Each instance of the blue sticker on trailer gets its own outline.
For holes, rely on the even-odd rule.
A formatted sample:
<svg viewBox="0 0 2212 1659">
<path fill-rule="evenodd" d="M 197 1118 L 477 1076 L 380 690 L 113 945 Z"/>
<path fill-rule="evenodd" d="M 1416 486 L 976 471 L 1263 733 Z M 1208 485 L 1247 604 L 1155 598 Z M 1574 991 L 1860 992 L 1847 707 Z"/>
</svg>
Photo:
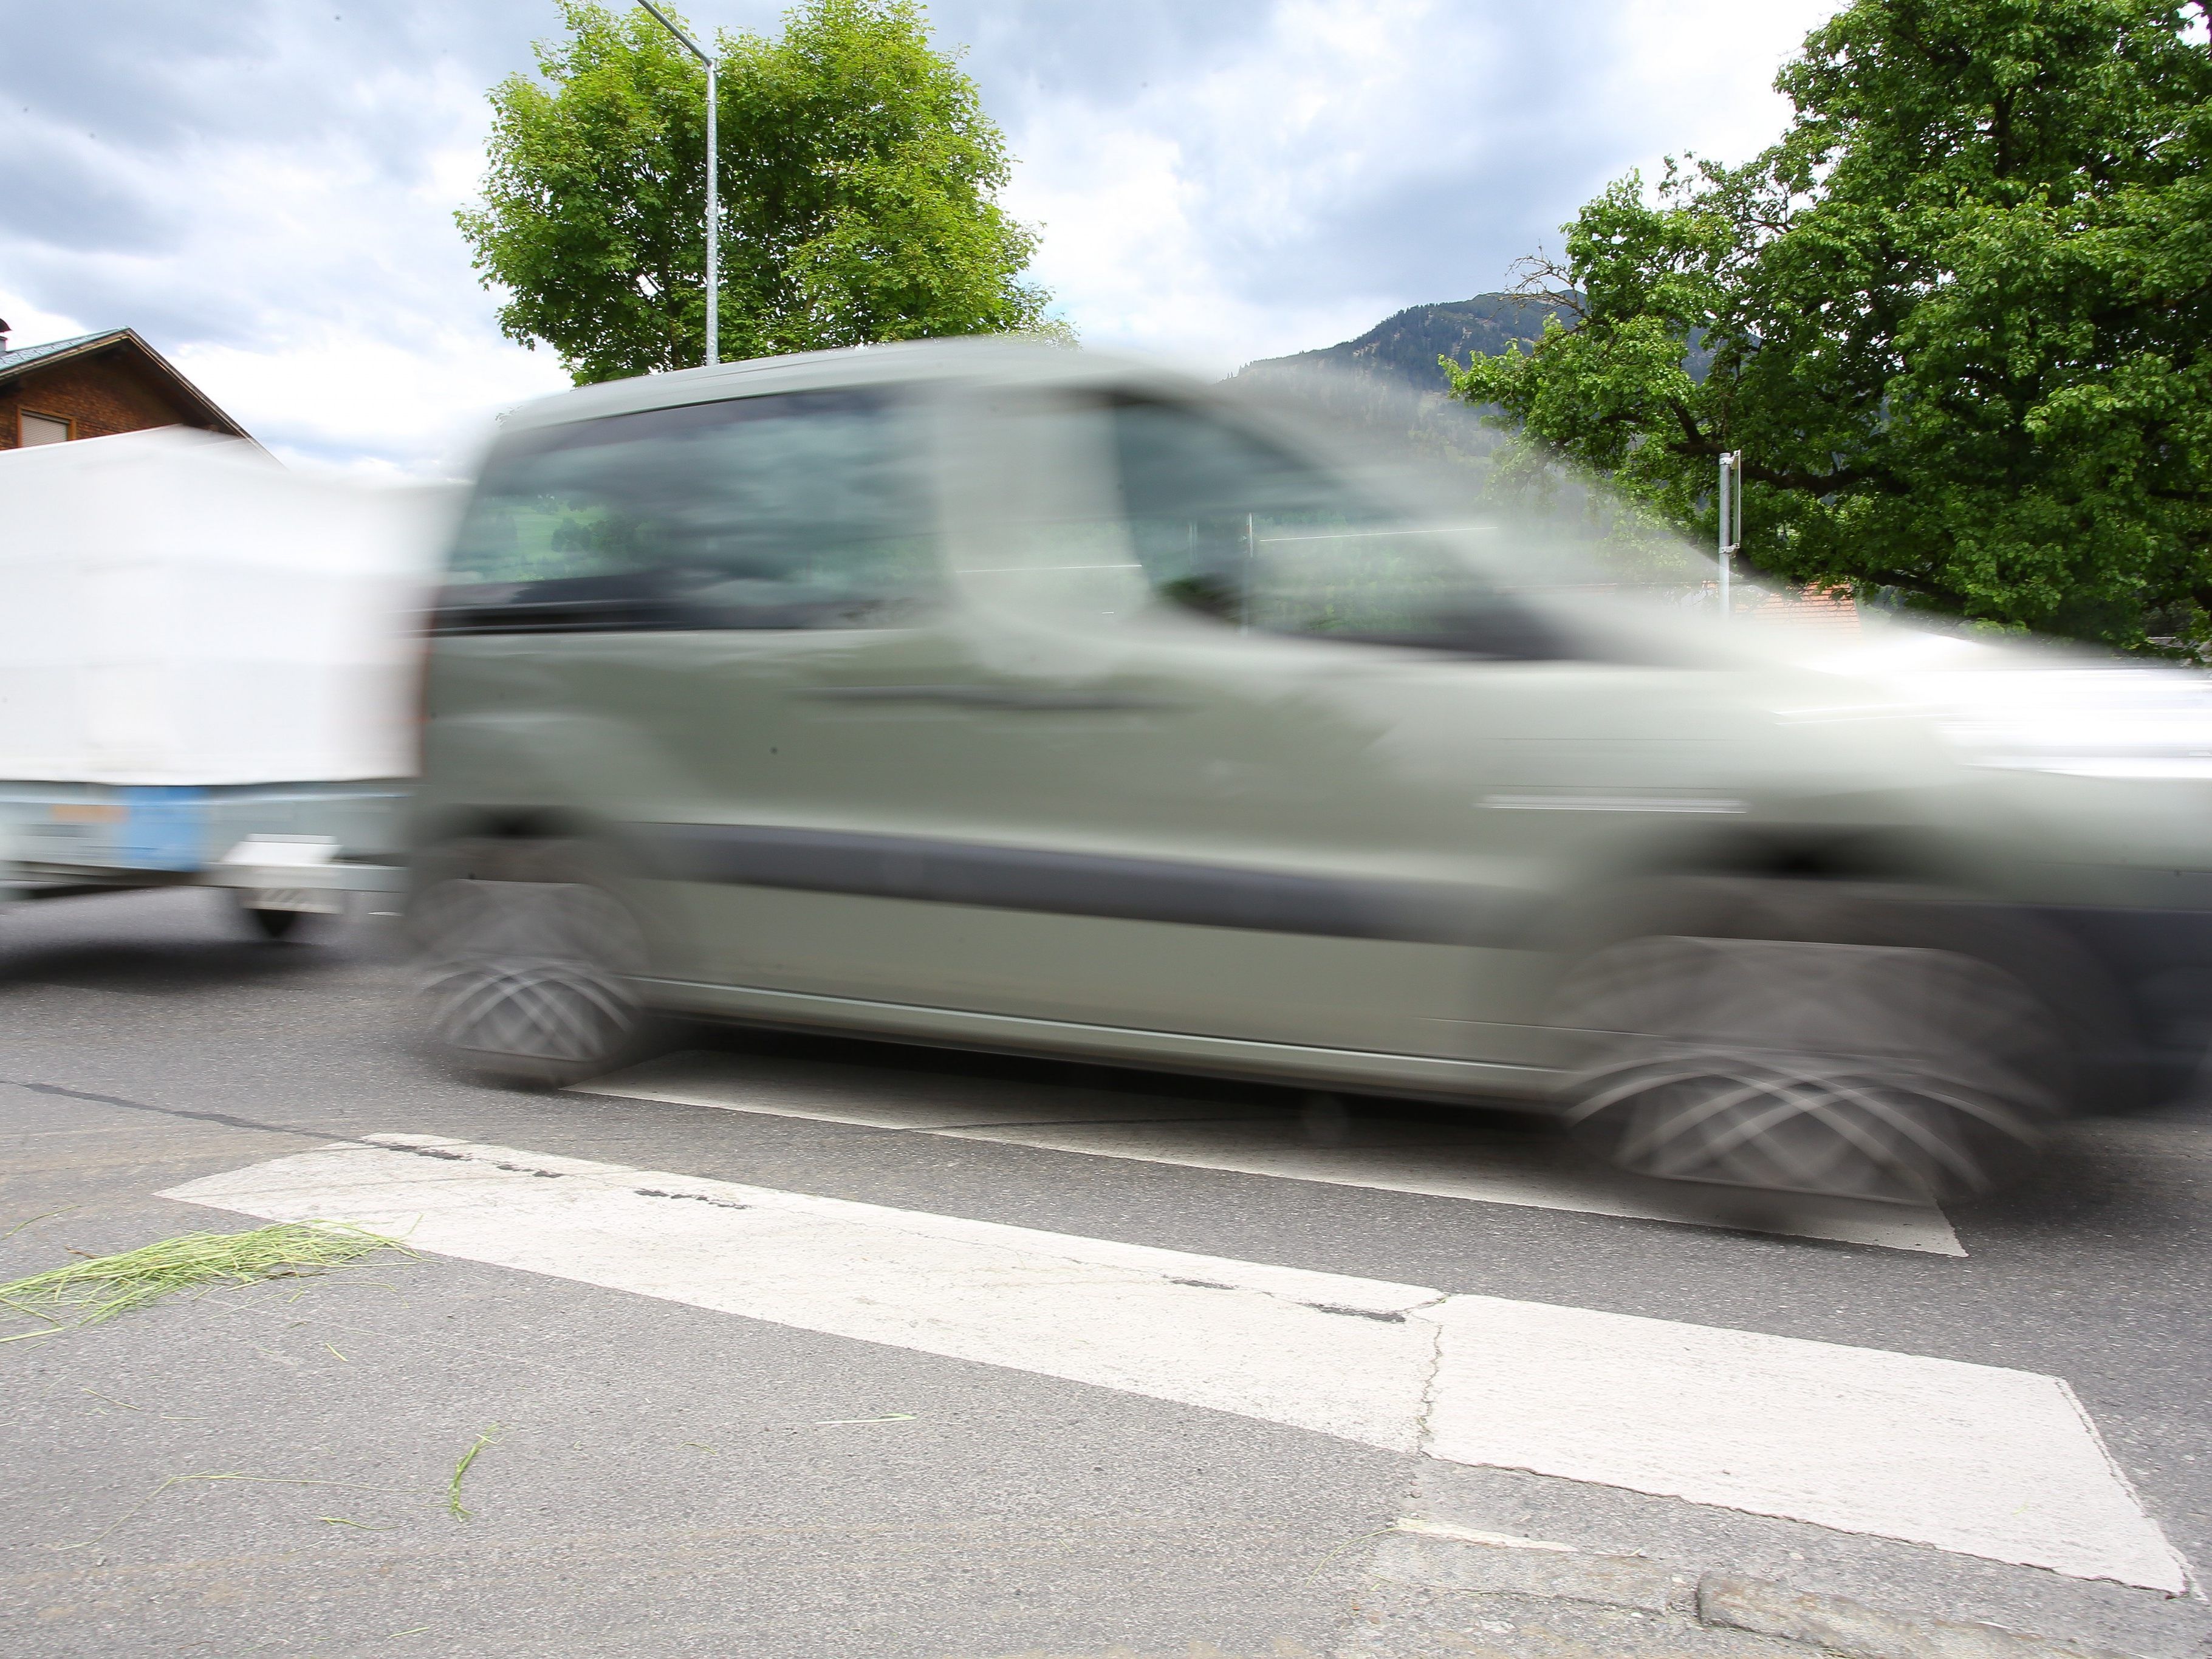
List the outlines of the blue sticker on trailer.
<svg viewBox="0 0 2212 1659">
<path fill-rule="evenodd" d="M 118 839 L 119 862 L 134 868 L 182 872 L 198 871 L 205 863 L 206 791 L 196 786 L 124 787 L 116 791 L 125 812 Z"/>
</svg>

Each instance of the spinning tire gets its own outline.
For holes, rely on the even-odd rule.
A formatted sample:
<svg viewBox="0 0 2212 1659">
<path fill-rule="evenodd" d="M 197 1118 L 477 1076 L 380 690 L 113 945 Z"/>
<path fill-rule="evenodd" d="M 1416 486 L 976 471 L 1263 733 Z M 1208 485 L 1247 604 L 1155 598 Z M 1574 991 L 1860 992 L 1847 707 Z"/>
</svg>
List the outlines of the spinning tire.
<svg viewBox="0 0 2212 1659">
<path fill-rule="evenodd" d="M 302 912 L 241 905 L 242 914 L 248 923 L 260 937 L 270 941 L 283 940 L 295 933 L 300 925 Z"/>
<path fill-rule="evenodd" d="M 1577 1135 L 1619 1167 L 1648 1176 L 1918 1205 L 1975 1198 L 2005 1184 L 2030 1164 L 2065 1104 L 2069 1055 L 2063 1024 L 2043 1000 L 2005 969 L 1954 949 L 1831 940 L 1672 935 L 1640 937 L 1595 950 L 1561 984 L 1552 1023 L 1569 1033 L 1571 1054 L 1561 1093 L 1566 1121 Z"/>
<path fill-rule="evenodd" d="M 410 920 L 423 955 L 418 997 L 429 1039 L 457 1070 L 521 1084 L 557 1087 L 611 1069 L 632 1055 L 643 1026 L 643 1012 L 629 982 L 646 965 L 645 941 L 634 917 L 571 842 L 483 842 L 450 851 L 410 908 Z"/>
</svg>

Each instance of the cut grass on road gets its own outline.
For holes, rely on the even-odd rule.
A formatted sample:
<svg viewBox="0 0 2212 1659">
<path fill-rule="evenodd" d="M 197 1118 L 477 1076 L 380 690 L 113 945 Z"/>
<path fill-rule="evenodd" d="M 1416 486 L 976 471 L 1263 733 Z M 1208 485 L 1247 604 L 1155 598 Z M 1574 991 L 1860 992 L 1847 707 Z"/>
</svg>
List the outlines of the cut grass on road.
<svg viewBox="0 0 2212 1659">
<path fill-rule="evenodd" d="M 193 1232 L 106 1256 L 90 1258 L 0 1285 L 0 1306 L 46 1322 L 46 1328 L 0 1339 L 5 1342 L 98 1323 L 175 1293 L 279 1277 L 307 1276 L 354 1265 L 386 1250 L 413 1257 L 418 1254 L 402 1243 L 348 1223 L 281 1223 L 237 1233 Z"/>
</svg>

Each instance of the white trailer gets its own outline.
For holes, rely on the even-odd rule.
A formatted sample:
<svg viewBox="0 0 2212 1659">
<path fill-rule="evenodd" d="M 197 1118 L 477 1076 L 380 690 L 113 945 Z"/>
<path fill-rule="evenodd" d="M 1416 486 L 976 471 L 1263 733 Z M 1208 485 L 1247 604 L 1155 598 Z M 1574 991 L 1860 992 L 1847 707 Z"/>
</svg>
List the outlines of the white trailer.
<svg viewBox="0 0 2212 1659">
<path fill-rule="evenodd" d="M 0 902 L 125 888 L 198 884 L 233 889 L 249 915 L 274 937 L 304 911 L 338 909 L 348 890 L 390 890 L 400 885 L 401 812 L 414 769 L 421 625 L 438 544 L 456 496 L 440 487 L 368 486 L 297 476 L 244 442 L 172 428 L 0 453 Z"/>
</svg>

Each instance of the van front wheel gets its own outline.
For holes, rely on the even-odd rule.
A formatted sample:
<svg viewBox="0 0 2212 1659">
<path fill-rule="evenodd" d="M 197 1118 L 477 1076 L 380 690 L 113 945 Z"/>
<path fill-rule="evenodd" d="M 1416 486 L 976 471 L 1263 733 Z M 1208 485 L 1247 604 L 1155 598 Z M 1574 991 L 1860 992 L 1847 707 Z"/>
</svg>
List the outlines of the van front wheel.
<svg viewBox="0 0 2212 1659">
<path fill-rule="evenodd" d="M 2003 1185 L 2031 1160 L 2062 1108 L 2066 1057 L 2054 1014 L 2013 975 L 1957 951 L 1811 940 L 1674 936 L 1636 939 L 1596 951 L 1564 986 L 1556 1018 L 1577 1048 L 1564 1083 L 1567 1122 L 1613 1164 L 1643 1176 L 1923 1205 L 1978 1197 Z"/>
</svg>

